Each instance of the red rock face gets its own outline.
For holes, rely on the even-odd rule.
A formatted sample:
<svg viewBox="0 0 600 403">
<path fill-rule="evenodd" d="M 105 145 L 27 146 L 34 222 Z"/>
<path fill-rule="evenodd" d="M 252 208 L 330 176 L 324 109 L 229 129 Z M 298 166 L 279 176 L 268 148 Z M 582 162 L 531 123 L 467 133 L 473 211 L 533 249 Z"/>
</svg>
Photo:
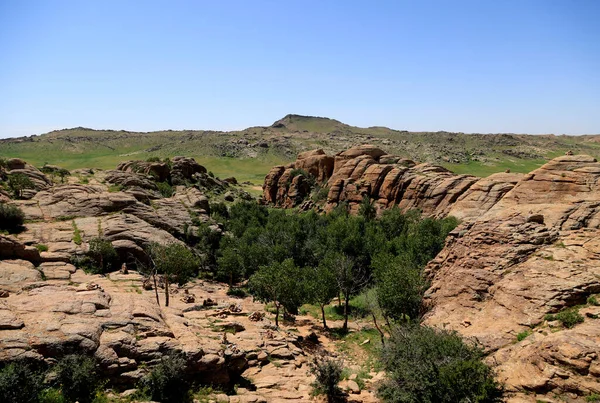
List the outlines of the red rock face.
<svg viewBox="0 0 600 403">
<path fill-rule="evenodd" d="M 462 219 L 476 217 L 489 209 L 507 192 L 516 184 L 522 174 L 503 174 L 494 178 L 482 179 L 466 175 L 457 175 L 442 167 L 429 164 L 416 165 L 413 161 L 389 155 L 379 148 L 369 145 L 361 145 L 340 153 L 334 157 L 327 156 L 322 150 L 314 150 L 299 154 L 298 159 L 286 168 L 279 166 L 272 169 L 266 177 L 263 187 L 264 199 L 269 203 L 285 207 L 294 207 L 301 203 L 308 195 L 310 189 L 304 184 L 301 189 L 289 179 L 293 169 L 302 169 L 314 177 L 319 184 L 330 188 L 324 210 L 330 211 L 343 202 L 348 203 L 351 212 L 357 212 L 362 201 L 366 196 L 374 201 L 377 209 L 385 209 L 396 205 L 405 210 L 420 208 L 425 214 L 440 217 L 447 216 L 451 211 Z"/>
</svg>

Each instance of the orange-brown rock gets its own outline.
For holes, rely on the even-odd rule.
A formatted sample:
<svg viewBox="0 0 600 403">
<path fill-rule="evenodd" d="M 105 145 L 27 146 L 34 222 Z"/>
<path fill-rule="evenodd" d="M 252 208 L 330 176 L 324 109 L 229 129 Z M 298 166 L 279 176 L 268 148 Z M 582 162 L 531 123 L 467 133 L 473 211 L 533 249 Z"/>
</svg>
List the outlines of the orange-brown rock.
<svg viewBox="0 0 600 403">
<path fill-rule="evenodd" d="M 475 218 L 489 209 L 507 192 L 514 186 L 522 174 L 499 174 L 482 179 L 467 175 L 457 175 L 442 167 L 430 164 L 416 164 L 411 160 L 389 155 L 379 148 L 369 145 L 363 145 L 354 147 L 336 155 L 333 171 L 324 170 L 326 158 L 322 150 L 315 150 L 300 154 L 297 161 L 286 167 L 280 166 L 274 167 L 266 177 L 263 187 L 264 199 L 269 203 L 284 207 L 293 207 L 299 205 L 309 194 L 310 190 L 304 185 L 299 188 L 290 178 L 294 168 L 301 168 L 315 177 L 321 185 L 329 187 L 325 210 L 330 211 L 342 202 L 348 203 L 351 212 L 356 213 L 364 197 L 374 201 L 378 209 L 390 208 L 396 205 L 405 210 L 420 209 L 427 215 L 442 217 L 452 214 L 462 219 Z"/>
<path fill-rule="evenodd" d="M 327 181 L 333 172 L 334 164 L 334 158 L 325 154 L 325 152 L 321 149 L 300 153 L 298 156 L 294 164 L 294 168 L 303 170 L 314 177 L 319 183 L 323 183 Z"/>
<path fill-rule="evenodd" d="M 523 177 L 485 213 L 462 224 L 451 235 L 444 250 L 426 268 L 433 282 L 426 296 L 432 308 L 424 322 L 429 325 L 448 327 L 479 341 L 491 355 L 490 362 L 496 365 L 499 377 L 514 395 L 509 401 L 520 402 L 551 401 L 553 395 L 574 394 L 569 401 L 585 401 L 583 397 L 600 392 L 600 323 L 597 319 L 600 309 L 592 306 L 579 310 L 586 320 L 569 331 L 559 323 L 546 321 L 545 316 L 585 302 L 589 296 L 600 292 L 600 165 L 594 158 L 586 156 L 561 156 Z M 472 218 L 480 209 L 481 196 L 485 195 L 485 203 L 492 204 L 495 197 L 489 189 L 504 192 L 504 187 L 516 179 L 494 177 L 479 186 L 455 204 L 454 209 Z M 534 333 L 517 343 L 517 334 L 528 336 L 526 332 Z"/>
</svg>

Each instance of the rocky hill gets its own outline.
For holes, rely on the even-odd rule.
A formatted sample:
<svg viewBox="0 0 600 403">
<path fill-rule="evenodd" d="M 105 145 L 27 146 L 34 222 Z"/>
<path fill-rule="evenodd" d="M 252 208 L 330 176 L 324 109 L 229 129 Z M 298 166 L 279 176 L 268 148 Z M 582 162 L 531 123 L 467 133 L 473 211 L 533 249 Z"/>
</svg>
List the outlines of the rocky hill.
<svg viewBox="0 0 600 403">
<path fill-rule="evenodd" d="M 322 208 L 327 211 L 345 201 L 351 211 L 357 212 L 361 203 L 370 202 L 379 210 L 395 205 L 406 210 L 416 208 L 431 216 L 441 217 L 452 215 L 461 219 L 461 225 L 451 233 L 444 249 L 426 268 L 432 284 L 426 295 L 431 310 L 426 317 L 425 324 L 453 329 L 481 344 L 508 390 L 513 393 L 509 402 L 578 402 L 600 393 L 600 310 L 595 295 L 600 292 L 600 165 L 595 158 L 584 155 L 567 155 L 556 158 L 528 174 L 502 173 L 482 179 L 467 175 L 457 175 L 441 167 L 425 163 L 420 164 L 389 154 L 374 146 L 362 145 L 332 156 L 318 150 L 300 154 L 294 163 L 272 168 L 264 183 L 264 200 L 281 207 Z M 323 198 L 315 198 L 321 190 Z"/>
<path fill-rule="evenodd" d="M 0 157 L 19 157 L 40 168 L 45 163 L 59 165 L 67 169 L 90 168 L 110 169 L 123 160 L 186 155 L 201 159 L 208 169 L 223 177 L 233 175 L 244 181 L 261 181 L 271 165 L 291 163 L 299 152 L 320 148 L 331 155 L 361 144 L 369 143 L 401 157 L 441 165 L 456 172 L 484 176 L 510 168 L 514 172 L 526 173 L 542 165 L 547 159 L 562 155 L 570 149 L 577 154 L 600 156 L 599 136 L 528 135 L 524 134 L 472 134 L 443 132 L 412 132 L 381 127 L 362 128 L 348 125 L 333 119 L 298 115 L 288 115 L 270 125 L 251 127 L 243 130 L 227 132 L 202 130 L 160 131 L 147 133 L 118 130 L 97 130 L 81 127 L 54 131 L 46 134 L 0 140 Z"/>
</svg>

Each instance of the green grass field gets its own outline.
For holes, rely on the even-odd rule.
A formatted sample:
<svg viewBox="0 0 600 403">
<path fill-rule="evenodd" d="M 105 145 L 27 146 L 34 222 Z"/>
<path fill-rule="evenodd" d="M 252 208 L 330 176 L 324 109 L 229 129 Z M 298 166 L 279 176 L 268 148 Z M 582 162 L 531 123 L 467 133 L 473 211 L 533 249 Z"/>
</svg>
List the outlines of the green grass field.
<svg viewBox="0 0 600 403">
<path fill-rule="evenodd" d="M 419 162 L 429 162 L 443 166 L 459 174 L 469 174 L 482 177 L 509 169 L 513 172 L 526 173 L 538 168 L 551 158 L 562 155 L 569 149 L 578 154 L 587 154 L 600 157 L 600 139 L 596 136 L 544 136 L 501 134 L 488 135 L 441 132 L 408 132 L 381 127 L 361 128 L 350 126 L 333 119 L 293 115 L 288 115 L 271 126 L 249 128 L 241 131 L 223 132 L 195 130 L 163 131 L 146 133 L 78 128 L 60 130 L 43 135 L 0 141 L 0 157 L 19 157 L 40 168 L 46 163 L 69 169 L 88 168 L 114 169 L 119 163 L 129 160 L 145 160 L 150 157 L 172 157 L 178 155 L 191 156 L 217 176 L 223 178 L 234 176 L 240 182 L 251 182 L 247 190 L 255 194 L 260 192 L 259 187 L 272 166 L 292 162 L 300 151 L 322 148 L 331 155 L 355 145 L 369 143 L 377 146 L 389 153 L 409 158 Z"/>
</svg>

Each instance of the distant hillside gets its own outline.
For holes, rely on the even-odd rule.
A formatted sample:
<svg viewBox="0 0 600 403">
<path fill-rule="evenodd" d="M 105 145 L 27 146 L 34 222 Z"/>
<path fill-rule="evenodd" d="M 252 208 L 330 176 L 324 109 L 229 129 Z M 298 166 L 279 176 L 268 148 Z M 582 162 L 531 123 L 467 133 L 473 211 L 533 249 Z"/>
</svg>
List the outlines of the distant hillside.
<svg viewBox="0 0 600 403">
<path fill-rule="evenodd" d="M 196 130 L 141 132 L 90 129 L 81 127 L 55 131 L 42 135 L 0 140 L 0 157 L 20 157 L 39 166 L 49 162 L 70 169 L 86 167 L 112 168 L 119 162 L 130 159 L 146 159 L 153 156 L 164 157 L 179 155 L 193 156 L 220 176 L 234 175 L 243 180 L 251 180 L 259 184 L 272 165 L 293 161 L 299 152 L 322 147 L 327 153 L 336 153 L 358 144 L 371 143 L 391 153 L 420 161 L 441 164 L 458 173 L 469 173 L 481 176 L 508 169 L 518 172 L 528 172 L 544 163 L 548 159 L 571 150 L 576 153 L 600 156 L 600 136 L 570 136 L 511 134 L 472 134 L 441 132 L 409 132 L 380 127 L 361 128 L 348 125 L 333 119 L 290 114 L 268 126 L 252 127 L 244 130 L 228 132 Z"/>
</svg>

